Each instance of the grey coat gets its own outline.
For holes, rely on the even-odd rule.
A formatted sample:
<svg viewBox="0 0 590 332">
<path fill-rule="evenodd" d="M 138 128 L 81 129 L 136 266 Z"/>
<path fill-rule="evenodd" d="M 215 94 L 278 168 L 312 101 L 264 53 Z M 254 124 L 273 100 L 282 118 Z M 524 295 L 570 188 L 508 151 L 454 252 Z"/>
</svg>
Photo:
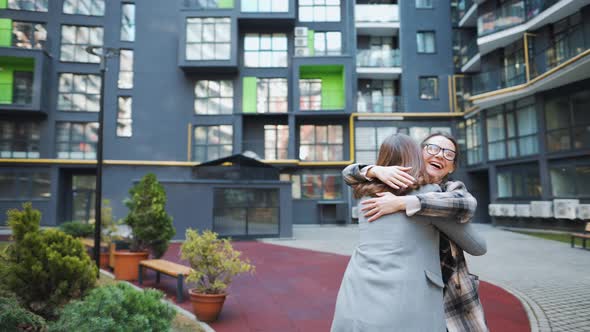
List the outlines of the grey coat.
<svg viewBox="0 0 590 332">
<path fill-rule="evenodd" d="M 443 284 L 441 273 L 439 254 L 439 227 L 452 240 L 469 253 L 482 256 L 486 251 L 485 241 L 475 232 L 470 224 L 461 224 L 439 218 L 414 216 L 408 218 L 403 212 L 380 217 L 376 222 L 368 223 L 363 215 L 359 216 L 360 241 L 351 258 L 343 278 L 337 299 L 331 332 L 383 332 L 388 331 L 429 332 L 446 331 L 443 305 Z M 413 194 L 439 190 L 437 185 L 428 185 Z"/>
</svg>

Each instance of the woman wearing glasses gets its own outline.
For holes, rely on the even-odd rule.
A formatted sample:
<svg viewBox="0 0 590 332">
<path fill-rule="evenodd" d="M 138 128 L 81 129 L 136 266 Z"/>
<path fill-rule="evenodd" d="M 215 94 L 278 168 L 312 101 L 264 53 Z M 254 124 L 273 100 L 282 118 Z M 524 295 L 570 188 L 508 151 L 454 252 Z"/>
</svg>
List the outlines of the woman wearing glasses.
<svg viewBox="0 0 590 332">
<path fill-rule="evenodd" d="M 456 169 L 456 161 L 459 146 L 452 136 L 441 133 L 434 133 L 422 141 L 422 156 L 426 173 L 430 183 L 438 184 L 443 192 L 424 192 L 402 196 L 397 196 L 387 190 L 376 194 L 377 197 L 362 201 L 362 212 L 369 223 L 374 221 L 397 212 L 404 211 L 407 216 L 437 217 L 440 222 L 436 225 L 440 230 L 469 222 L 473 216 L 477 203 L 475 199 L 466 189 L 462 182 L 448 180 L 449 175 Z M 469 274 L 462 249 L 468 249 L 464 243 L 459 245 L 441 233 L 439 246 L 441 275 L 444 286 L 444 311 L 447 331 L 488 331 L 478 294 L 478 282 L 476 277 Z M 417 174 L 410 167 L 378 165 L 369 165 L 353 164 L 343 170 L 344 181 L 354 187 L 376 179 L 395 190 L 410 188 L 417 183 L 417 179 L 410 174 Z M 365 310 L 372 311 L 372 307 L 368 306 Z"/>
</svg>

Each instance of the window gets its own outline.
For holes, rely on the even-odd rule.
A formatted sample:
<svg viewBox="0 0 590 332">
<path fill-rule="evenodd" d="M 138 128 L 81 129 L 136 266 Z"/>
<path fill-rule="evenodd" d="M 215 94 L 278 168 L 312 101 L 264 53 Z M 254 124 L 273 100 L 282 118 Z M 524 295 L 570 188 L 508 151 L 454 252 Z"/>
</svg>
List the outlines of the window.
<svg viewBox="0 0 590 332">
<path fill-rule="evenodd" d="M 33 80 L 34 76 L 32 72 L 22 72 L 14 71 L 13 74 L 13 98 L 12 103 L 18 105 L 29 105 L 32 103 L 33 91 Z"/>
<path fill-rule="evenodd" d="M 326 125 L 322 126 L 316 125 L 302 125 L 300 128 L 300 134 L 299 159 L 303 161 L 336 161 L 343 160 L 343 127 L 340 125 Z"/>
<path fill-rule="evenodd" d="M 339 22 L 341 19 L 340 0 L 299 0 L 299 22 Z"/>
<path fill-rule="evenodd" d="M 257 78 L 257 113 L 286 113 L 288 110 L 288 90 L 287 79 L 281 78 Z"/>
<path fill-rule="evenodd" d="M 480 163 L 483 161 L 483 157 L 482 140 L 481 129 L 479 117 L 473 117 L 465 120 L 466 144 L 466 157 L 468 165 L 472 165 Z"/>
<path fill-rule="evenodd" d="M 195 89 L 195 113 L 203 115 L 212 114 L 232 114 L 233 110 L 233 82 L 228 80 L 219 81 L 207 80 L 200 80 L 196 82 Z"/>
<path fill-rule="evenodd" d="M 71 187 L 69 191 L 70 197 L 66 198 L 71 202 L 71 220 L 81 221 L 87 223 L 94 222 L 95 218 L 94 212 L 95 196 L 96 191 L 95 187 L 96 183 L 96 177 L 93 175 L 72 174 L 71 179 Z"/>
<path fill-rule="evenodd" d="M 230 52 L 231 46 L 231 22 L 230 18 L 222 18 L 187 18 L 186 49 L 186 60 L 229 60 L 231 56 Z"/>
<path fill-rule="evenodd" d="M 99 63 L 100 59 L 98 56 L 92 55 L 86 52 L 86 47 L 91 45 L 96 46 L 103 46 L 103 27 L 95 27 L 75 26 L 63 25 L 61 32 L 61 48 L 60 61 L 91 63 Z"/>
<path fill-rule="evenodd" d="M 118 137 L 132 137 L 132 97 L 126 96 L 119 96 L 118 99 L 117 127 L 116 133 Z"/>
<path fill-rule="evenodd" d="M 190 1 L 184 1 L 185 7 L 195 7 L 198 9 L 230 9 L 234 8 L 234 0 L 194 0 Z"/>
<path fill-rule="evenodd" d="M 121 50 L 119 57 L 120 63 L 118 83 L 118 89 L 129 89 L 133 88 L 133 68 L 134 50 Z"/>
<path fill-rule="evenodd" d="M 267 12 L 289 12 L 289 0 L 241 0 L 241 11 L 244 12 L 255 12 L 253 13 L 260 12 L 258 13 Z"/>
<path fill-rule="evenodd" d="M 49 171 L 4 171 L 0 173 L 0 199 L 12 200 L 50 199 L 51 195 L 51 179 Z"/>
<path fill-rule="evenodd" d="M 287 39 L 286 34 L 282 33 L 266 34 L 260 34 L 250 33 L 245 35 L 244 42 L 244 62 L 246 67 L 287 67 Z"/>
<path fill-rule="evenodd" d="M 355 131 L 355 152 L 356 162 L 360 163 L 373 164 L 376 162 L 381 143 L 389 136 L 397 132 L 397 127 L 385 126 L 383 127 L 357 127 Z"/>
<path fill-rule="evenodd" d="M 339 55 L 342 53 L 342 43 L 341 32 L 314 32 L 314 56 Z"/>
<path fill-rule="evenodd" d="M 359 80 L 357 96 L 357 112 L 384 113 L 388 113 L 403 110 L 400 97 L 396 93 L 396 89 L 399 92 L 394 81 L 390 80 Z"/>
<path fill-rule="evenodd" d="M 7 9 L 20 10 L 46 12 L 48 11 L 48 4 L 49 0 L 7 0 Z"/>
<path fill-rule="evenodd" d="M 265 152 L 264 160 L 276 160 L 287 159 L 288 148 L 289 134 L 289 129 L 288 125 L 264 125 L 265 138 L 264 142 Z"/>
<path fill-rule="evenodd" d="M 435 32 L 433 31 L 421 31 L 417 32 L 417 52 L 420 53 L 435 53 L 436 51 Z"/>
<path fill-rule="evenodd" d="M 58 122 L 57 125 L 56 144 L 57 158 L 68 159 L 96 159 L 96 147 L 98 136 L 98 122 L 92 122 L 85 123 L 79 122 Z"/>
<path fill-rule="evenodd" d="M 419 89 L 420 93 L 419 95 L 420 99 L 425 100 L 433 100 L 439 98 L 439 86 L 438 77 L 419 77 Z"/>
<path fill-rule="evenodd" d="M 214 195 L 213 220 L 213 231 L 223 236 L 268 235 L 273 235 L 275 236 L 279 234 L 279 207 L 280 197 L 278 189 L 254 189 L 232 188 L 217 188 L 213 190 Z"/>
<path fill-rule="evenodd" d="M 89 15 L 90 16 L 104 16 L 105 10 L 105 0 L 64 0 L 63 7 L 63 13 L 66 14 Z"/>
<path fill-rule="evenodd" d="M 590 188 L 587 183 L 590 183 L 590 163 L 586 162 L 581 163 L 575 162 L 571 162 L 566 165 L 550 165 L 550 174 L 552 193 L 555 198 L 571 198 L 590 197 Z"/>
<path fill-rule="evenodd" d="M 312 173 L 306 173 L 308 174 L 292 175 L 291 177 L 293 192 L 293 199 L 300 199 L 332 200 L 342 199 L 342 178 L 341 174 L 335 173 L 320 174 Z"/>
<path fill-rule="evenodd" d="M 131 42 L 135 41 L 135 4 L 125 3 L 121 7 L 121 12 L 122 12 L 120 37 L 121 41 L 127 41 Z"/>
<path fill-rule="evenodd" d="M 84 74 L 62 73 L 59 78 L 58 97 L 58 102 L 57 109 L 61 111 L 73 111 L 94 112 L 98 112 L 100 107 L 100 92 L 101 84 L 99 75 L 89 74 Z"/>
<path fill-rule="evenodd" d="M 540 178 L 538 165 L 525 165 L 516 167 L 512 167 L 504 169 L 499 168 L 497 175 L 497 192 L 498 198 L 514 198 L 529 199 L 541 197 L 542 189 L 540 182 Z"/>
<path fill-rule="evenodd" d="M 322 79 L 300 79 L 299 83 L 300 93 L 300 110 L 322 110 Z"/>
<path fill-rule="evenodd" d="M 40 158 L 40 127 L 38 123 L 32 122 L 25 122 L 7 121 L 0 121 L 0 158 Z"/>
<path fill-rule="evenodd" d="M 47 36 L 47 32 L 44 24 L 39 23 L 27 22 L 23 22 L 13 21 L 12 28 L 12 47 L 26 48 L 31 49 L 31 48 L 40 49 L 44 48 L 46 42 Z"/>
<path fill-rule="evenodd" d="M 433 8 L 433 0 L 416 0 L 416 8 L 419 9 L 428 9 Z"/>
<path fill-rule="evenodd" d="M 513 111 L 491 115 L 486 119 L 488 144 L 488 159 L 494 160 L 524 156 L 538 153 L 537 123 L 536 112 L 534 105 L 534 99 L 529 98 L 518 101 L 517 103 L 511 103 L 495 108 L 497 110 L 518 108 Z"/>
<path fill-rule="evenodd" d="M 232 125 L 216 125 L 212 126 L 194 126 L 193 149 L 193 161 L 202 162 L 218 159 L 232 155 L 233 129 Z"/>
<path fill-rule="evenodd" d="M 547 125 L 547 142 L 548 150 L 552 152 L 573 149 L 580 149 L 590 147 L 590 116 L 587 110 L 590 106 L 590 90 L 585 90 L 565 96 L 548 99 L 545 105 L 545 121 Z"/>
</svg>

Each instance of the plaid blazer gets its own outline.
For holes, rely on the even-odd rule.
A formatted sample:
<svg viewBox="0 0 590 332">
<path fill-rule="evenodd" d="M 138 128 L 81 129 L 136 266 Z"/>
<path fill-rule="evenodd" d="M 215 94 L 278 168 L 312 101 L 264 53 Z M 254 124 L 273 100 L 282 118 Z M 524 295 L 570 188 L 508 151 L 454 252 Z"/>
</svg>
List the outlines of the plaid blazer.
<svg viewBox="0 0 590 332">
<path fill-rule="evenodd" d="M 447 330 L 453 332 L 467 331 L 472 332 L 488 332 L 483 310 L 479 297 L 478 289 L 479 283 L 478 277 L 469 273 L 464 255 L 463 250 L 441 233 L 440 249 L 441 271 L 445 285 L 444 292 L 444 302 Z M 448 181 L 440 186 L 443 192 L 432 192 L 417 195 L 421 207 L 416 215 L 447 218 L 462 223 L 470 222 L 476 210 L 477 201 L 467 190 L 464 184 L 459 181 Z M 358 164 L 353 164 L 346 167 L 342 173 L 345 183 L 349 185 L 354 185 L 369 180 L 361 173 L 361 169 L 368 165 Z"/>
</svg>

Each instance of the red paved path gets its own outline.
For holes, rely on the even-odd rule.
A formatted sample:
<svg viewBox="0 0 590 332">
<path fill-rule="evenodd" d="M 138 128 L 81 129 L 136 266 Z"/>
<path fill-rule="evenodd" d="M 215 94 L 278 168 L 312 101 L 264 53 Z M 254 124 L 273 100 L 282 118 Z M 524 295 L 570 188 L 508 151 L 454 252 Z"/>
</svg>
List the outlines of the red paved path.
<svg viewBox="0 0 590 332">
<path fill-rule="evenodd" d="M 314 332 L 329 331 L 333 313 L 336 297 L 349 257 L 345 256 L 291 248 L 256 242 L 234 242 L 234 247 L 242 252 L 257 267 L 254 275 L 239 276 L 233 283 L 218 322 L 210 324 L 217 332 L 282 332 L 299 331 Z M 509 293 L 493 285 L 481 282 L 480 292 L 489 326 L 492 332 L 503 332 L 530 331 L 528 320 L 525 312 L 519 301 Z M 162 275 L 161 283 L 156 286 L 154 275 L 148 275 L 143 287 L 154 287 L 165 291 L 171 299 L 175 299 L 175 280 Z M 163 258 L 179 262 L 179 244 L 173 244 Z M 191 303 L 187 300 L 180 306 L 192 312 Z"/>
</svg>

